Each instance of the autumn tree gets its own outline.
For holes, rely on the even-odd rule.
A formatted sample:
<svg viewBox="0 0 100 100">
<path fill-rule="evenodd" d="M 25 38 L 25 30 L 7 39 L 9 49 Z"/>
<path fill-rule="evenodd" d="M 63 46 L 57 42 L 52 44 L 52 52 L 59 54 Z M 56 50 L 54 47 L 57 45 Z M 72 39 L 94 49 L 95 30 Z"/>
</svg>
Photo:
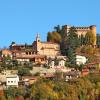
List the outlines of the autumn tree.
<svg viewBox="0 0 100 100">
<path fill-rule="evenodd" d="M 100 34 L 97 34 L 97 47 L 100 48 Z"/>
<path fill-rule="evenodd" d="M 96 38 L 93 33 L 92 31 L 88 31 L 85 36 L 85 44 L 88 45 L 92 45 L 93 46 L 96 39 Z"/>
<path fill-rule="evenodd" d="M 47 39 L 47 41 L 56 43 L 60 43 L 61 41 L 61 37 L 59 33 L 54 31 L 52 32 L 48 32 Z"/>
</svg>

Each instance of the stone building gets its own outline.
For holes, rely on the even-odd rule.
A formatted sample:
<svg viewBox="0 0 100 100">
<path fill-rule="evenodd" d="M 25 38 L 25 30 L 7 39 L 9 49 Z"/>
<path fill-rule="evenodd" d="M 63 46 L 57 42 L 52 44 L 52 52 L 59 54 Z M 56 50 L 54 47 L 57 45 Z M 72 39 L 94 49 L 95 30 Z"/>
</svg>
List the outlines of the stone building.
<svg viewBox="0 0 100 100">
<path fill-rule="evenodd" d="M 75 27 L 75 28 L 77 31 L 78 36 L 82 35 L 85 36 L 88 31 L 91 31 L 94 35 L 95 37 L 94 46 L 96 46 L 96 26 L 94 25 L 90 25 L 92 26 L 84 27 Z M 63 28 L 65 32 L 68 33 L 70 29 L 72 26 L 67 25 L 63 25 L 65 26 L 62 26 L 62 30 Z"/>
<path fill-rule="evenodd" d="M 44 55 L 48 57 L 54 57 L 60 55 L 60 45 L 56 43 L 48 42 L 41 42 L 39 34 L 38 34 L 36 38 L 36 41 L 33 42 L 33 49 L 36 53 L 40 55 Z"/>
</svg>

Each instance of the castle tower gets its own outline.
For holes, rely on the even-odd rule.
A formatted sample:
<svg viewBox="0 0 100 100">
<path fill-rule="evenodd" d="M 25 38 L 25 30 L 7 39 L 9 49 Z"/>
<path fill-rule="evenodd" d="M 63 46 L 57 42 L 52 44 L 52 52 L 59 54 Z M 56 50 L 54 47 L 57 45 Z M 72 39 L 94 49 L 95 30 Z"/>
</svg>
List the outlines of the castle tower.
<svg viewBox="0 0 100 100">
<path fill-rule="evenodd" d="M 91 27 L 90 25 L 90 29 L 94 36 L 95 37 L 94 46 L 96 46 L 96 25 L 92 25 Z"/>
</svg>

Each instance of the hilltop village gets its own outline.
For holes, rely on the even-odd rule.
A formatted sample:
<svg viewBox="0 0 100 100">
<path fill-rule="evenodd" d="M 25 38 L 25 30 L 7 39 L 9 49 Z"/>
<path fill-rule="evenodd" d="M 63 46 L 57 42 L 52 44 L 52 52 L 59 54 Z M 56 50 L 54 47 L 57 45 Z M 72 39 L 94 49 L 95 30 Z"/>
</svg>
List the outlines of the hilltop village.
<svg viewBox="0 0 100 100">
<path fill-rule="evenodd" d="M 12 42 L 9 47 L 8 49 L 2 49 L 0 52 L 0 90 L 6 90 L 10 88 L 8 87 L 24 88 L 22 87 L 27 88 L 31 86 L 43 78 L 45 80 L 56 80 L 56 81 L 60 80 L 66 82 L 72 81 L 72 80 L 76 79 L 76 80 L 81 77 L 86 77 L 90 74 L 92 74 L 96 73 L 96 74 L 100 73 L 100 35 L 96 33 L 96 26 L 92 25 L 88 27 L 75 27 L 66 25 L 62 26 L 63 27 L 58 26 L 54 28 L 55 30 L 51 32 L 48 32 L 47 37 L 47 41 L 42 43 L 41 39 L 42 35 L 41 37 L 38 33 L 34 42 L 30 45 L 26 43 L 24 44 L 17 44 L 16 42 Z M 41 100 L 39 99 L 26 99 L 29 100 Z M 45 99 L 48 100 L 59 100 L 57 99 Z M 1 92 L 0 95 L 4 95 L 4 92 Z M 18 100 L 25 100 L 23 99 L 15 99 Z M 76 100 L 82 100 L 80 99 L 73 99 Z M 35 92 L 31 92 L 35 95 Z M 31 98 L 35 98 L 34 96 Z M 71 99 L 66 99 L 69 100 Z"/>
</svg>

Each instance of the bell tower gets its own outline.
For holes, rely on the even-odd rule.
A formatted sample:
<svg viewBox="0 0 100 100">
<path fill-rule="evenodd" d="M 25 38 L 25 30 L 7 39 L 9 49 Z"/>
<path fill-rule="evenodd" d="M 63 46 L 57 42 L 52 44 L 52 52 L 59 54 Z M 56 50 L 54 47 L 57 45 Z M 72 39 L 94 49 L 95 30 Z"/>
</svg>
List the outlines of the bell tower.
<svg viewBox="0 0 100 100">
<path fill-rule="evenodd" d="M 37 42 L 40 42 L 40 36 L 41 35 L 37 34 L 36 39 Z"/>
</svg>

